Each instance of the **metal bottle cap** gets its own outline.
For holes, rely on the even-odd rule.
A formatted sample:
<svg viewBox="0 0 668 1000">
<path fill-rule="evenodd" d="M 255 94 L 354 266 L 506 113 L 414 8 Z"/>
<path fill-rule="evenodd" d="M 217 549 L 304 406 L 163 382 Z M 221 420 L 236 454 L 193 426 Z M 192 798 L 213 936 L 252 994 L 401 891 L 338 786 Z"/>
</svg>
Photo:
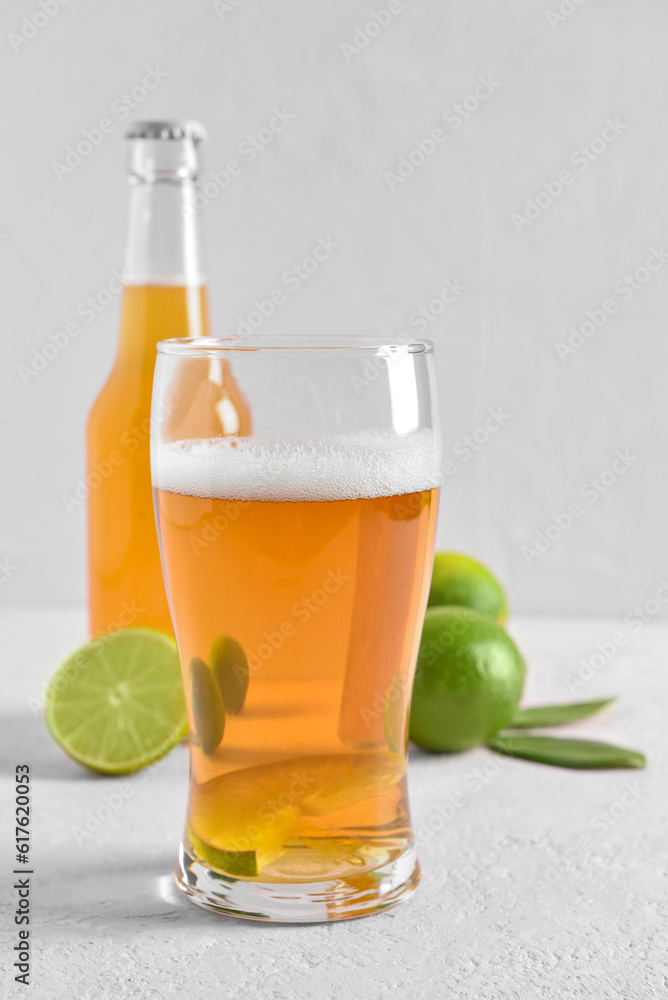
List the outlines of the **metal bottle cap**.
<svg viewBox="0 0 668 1000">
<path fill-rule="evenodd" d="M 125 134 L 125 139 L 143 139 L 174 140 L 191 139 L 195 144 L 207 139 L 207 132 L 200 123 L 194 120 L 155 120 L 153 121 L 138 121 L 130 124 Z"/>
<path fill-rule="evenodd" d="M 199 143 L 206 138 L 206 131 L 200 123 L 192 120 L 135 121 L 128 128 L 125 134 L 128 140 L 144 140 L 130 143 L 127 148 L 127 166 L 131 181 L 178 181 L 188 178 L 196 179 L 201 170 Z"/>
</svg>

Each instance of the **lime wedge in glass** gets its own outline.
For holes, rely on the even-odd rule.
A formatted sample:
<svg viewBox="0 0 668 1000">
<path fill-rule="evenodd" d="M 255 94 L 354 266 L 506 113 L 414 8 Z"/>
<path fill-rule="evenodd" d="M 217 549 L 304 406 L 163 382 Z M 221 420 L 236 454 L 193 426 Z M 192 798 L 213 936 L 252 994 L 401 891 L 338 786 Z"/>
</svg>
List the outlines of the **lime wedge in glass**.
<svg viewBox="0 0 668 1000">
<path fill-rule="evenodd" d="M 242 851 L 237 852 L 222 850 L 200 840 L 190 828 L 188 834 L 191 845 L 200 856 L 209 864 L 220 871 L 232 876 L 254 877 L 258 876 L 257 854 L 256 850 Z"/>
<path fill-rule="evenodd" d="M 231 875 L 255 877 L 268 865 L 277 860 L 302 834 L 322 836 L 322 832 L 312 820 L 344 809 L 397 783 L 406 771 L 403 755 L 383 751 L 361 751 L 357 753 L 301 756 L 232 771 L 191 787 L 189 838 L 197 853 L 217 869 Z"/>
<path fill-rule="evenodd" d="M 68 658 L 53 676 L 46 694 L 46 723 L 54 739 L 70 757 L 95 771 L 111 774 L 132 773 L 165 756 L 189 732 L 178 653 L 173 639 L 162 633 L 143 629 L 122 629 L 95 639 Z"/>
</svg>

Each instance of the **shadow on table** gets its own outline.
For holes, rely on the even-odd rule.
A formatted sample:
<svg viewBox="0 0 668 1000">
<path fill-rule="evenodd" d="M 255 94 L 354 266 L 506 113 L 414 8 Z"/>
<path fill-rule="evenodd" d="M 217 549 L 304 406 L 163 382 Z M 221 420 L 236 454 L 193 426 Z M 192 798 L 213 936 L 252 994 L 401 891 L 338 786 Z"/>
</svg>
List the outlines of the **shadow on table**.
<svg viewBox="0 0 668 1000">
<path fill-rule="evenodd" d="M 2 738 L 0 749 L 0 775 L 14 775 L 16 765 L 26 763 L 30 765 L 33 779 L 42 780 L 104 780 L 71 760 L 67 756 L 56 744 L 49 733 L 42 714 L 36 716 L 24 711 L 22 714 L 0 714 L 0 731 Z"/>
<path fill-rule="evenodd" d="M 166 936 L 172 937 L 176 931 L 199 934 L 206 928 L 229 934 L 243 934 L 257 930 L 257 923 L 227 917 L 207 911 L 189 902 L 177 890 L 173 879 L 174 855 L 164 855 L 144 861 L 137 859 L 115 859 L 105 862 L 103 858 L 92 864 L 89 857 L 79 865 L 71 861 L 51 871 L 40 887 L 40 937 L 51 944 L 63 939 L 71 941 L 78 936 L 87 942 L 122 935 L 124 926 L 129 935 L 144 933 L 159 934 L 162 927 Z"/>
</svg>

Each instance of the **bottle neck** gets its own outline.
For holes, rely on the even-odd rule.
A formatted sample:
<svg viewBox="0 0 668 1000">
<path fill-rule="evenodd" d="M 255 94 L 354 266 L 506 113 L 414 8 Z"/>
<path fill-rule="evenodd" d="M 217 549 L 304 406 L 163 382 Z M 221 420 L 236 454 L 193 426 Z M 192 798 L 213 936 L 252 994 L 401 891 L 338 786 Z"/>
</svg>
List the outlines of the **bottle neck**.
<svg viewBox="0 0 668 1000">
<path fill-rule="evenodd" d="M 125 285 L 199 286 L 205 283 L 199 242 L 194 180 L 190 177 L 175 179 L 142 179 L 135 177 L 131 180 L 129 221 L 123 277 Z"/>
</svg>

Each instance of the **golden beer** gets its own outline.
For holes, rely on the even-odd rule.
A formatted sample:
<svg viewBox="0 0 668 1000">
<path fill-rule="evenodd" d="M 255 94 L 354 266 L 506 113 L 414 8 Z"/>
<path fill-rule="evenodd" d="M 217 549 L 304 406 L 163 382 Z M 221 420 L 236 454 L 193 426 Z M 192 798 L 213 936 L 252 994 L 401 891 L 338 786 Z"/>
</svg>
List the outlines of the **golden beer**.
<svg viewBox="0 0 668 1000">
<path fill-rule="evenodd" d="M 170 441 L 156 446 L 153 463 L 156 510 L 167 588 L 182 665 L 191 729 L 191 766 L 186 848 L 209 869 L 237 879 L 281 884 L 358 877 L 362 894 L 372 871 L 398 858 L 413 844 L 405 777 L 408 704 L 432 565 L 437 499 L 431 432 L 420 430 L 408 436 L 404 447 L 390 446 L 382 436 L 349 435 L 314 441 L 267 441 L 251 438 Z"/>
</svg>

